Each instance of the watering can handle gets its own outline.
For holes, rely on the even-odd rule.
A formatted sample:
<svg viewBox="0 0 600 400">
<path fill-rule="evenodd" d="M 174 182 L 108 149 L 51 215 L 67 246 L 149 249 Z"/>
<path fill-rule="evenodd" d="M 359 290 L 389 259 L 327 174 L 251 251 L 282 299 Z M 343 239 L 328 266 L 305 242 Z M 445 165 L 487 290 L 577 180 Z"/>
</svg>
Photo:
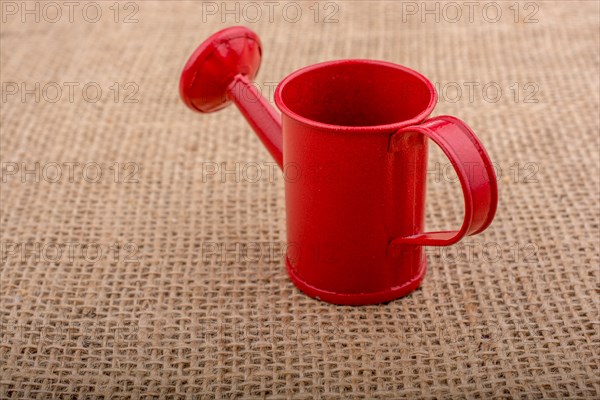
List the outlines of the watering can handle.
<svg viewBox="0 0 600 400">
<path fill-rule="evenodd" d="M 457 173 L 464 195 L 464 219 L 461 229 L 454 231 L 443 231 L 419 233 L 405 237 L 399 237 L 392 240 L 389 246 L 398 245 L 447 246 L 455 243 L 465 236 L 479 233 L 486 229 L 492 221 L 496 212 L 498 197 L 497 181 L 492 163 L 484 148 L 470 128 L 464 123 L 458 119 L 450 116 L 439 116 L 428 120 L 419 125 L 407 127 L 396 132 L 390 137 L 390 151 L 394 151 L 397 147 L 397 143 L 403 133 L 420 133 L 432 140 L 440 147 L 449 159 Z"/>
</svg>

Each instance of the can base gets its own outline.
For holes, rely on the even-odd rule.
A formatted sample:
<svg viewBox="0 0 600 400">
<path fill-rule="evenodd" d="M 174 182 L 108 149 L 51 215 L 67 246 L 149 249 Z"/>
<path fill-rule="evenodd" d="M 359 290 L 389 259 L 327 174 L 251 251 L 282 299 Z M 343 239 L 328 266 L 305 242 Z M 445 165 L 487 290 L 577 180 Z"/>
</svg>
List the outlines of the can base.
<svg viewBox="0 0 600 400">
<path fill-rule="evenodd" d="M 300 276 L 296 274 L 289 261 L 286 256 L 286 268 L 289 276 L 296 287 L 309 296 L 318 300 L 339 305 L 369 305 L 382 303 L 397 299 L 406 295 L 417 289 L 420 285 L 426 273 L 426 259 L 424 259 L 416 275 L 411 280 L 400 286 L 394 287 L 384 291 L 368 293 L 337 293 L 316 288 L 303 280 Z"/>
</svg>

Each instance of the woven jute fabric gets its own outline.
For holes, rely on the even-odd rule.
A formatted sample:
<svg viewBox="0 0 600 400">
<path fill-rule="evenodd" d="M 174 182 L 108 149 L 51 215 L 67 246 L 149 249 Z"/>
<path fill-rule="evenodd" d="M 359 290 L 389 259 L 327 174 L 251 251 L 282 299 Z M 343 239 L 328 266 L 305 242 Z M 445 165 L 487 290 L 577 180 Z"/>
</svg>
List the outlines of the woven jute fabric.
<svg viewBox="0 0 600 400">
<path fill-rule="evenodd" d="M 268 398 L 272 399 L 439 398 L 600 398 L 599 253 L 599 6 L 597 1 L 455 2 L 334 1 L 330 2 L 20 2 L 2 1 L 1 52 L 1 229 L 1 398 Z M 405 297 L 385 304 L 360 307 L 335 306 L 308 297 L 295 288 L 285 273 L 285 215 L 284 178 L 234 106 L 207 116 L 189 111 L 178 97 L 178 79 L 186 59 L 201 41 L 221 28 L 238 24 L 253 28 L 263 41 L 263 62 L 256 84 L 271 101 L 274 86 L 291 71 L 320 61 L 348 58 L 382 59 L 418 70 L 437 84 L 441 99 L 433 115 L 452 114 L 468 122 L 486 147 L 498 173 L 500 196 L 498 214 L 488 230 L 449 248 L 428 248 L 428 272 L 420 289 Z M 458 227 L 463 209 L 462 192 L 447 158 L 432 144 L 428 172 L 427 224 L 430 229 Z"/>
</svg>

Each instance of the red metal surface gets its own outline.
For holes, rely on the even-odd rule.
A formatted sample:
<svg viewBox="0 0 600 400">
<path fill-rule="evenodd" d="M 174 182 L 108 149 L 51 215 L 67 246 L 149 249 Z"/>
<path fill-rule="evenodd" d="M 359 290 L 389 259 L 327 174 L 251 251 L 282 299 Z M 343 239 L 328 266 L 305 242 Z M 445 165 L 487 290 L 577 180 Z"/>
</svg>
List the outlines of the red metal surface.
<svg viewBox="0 0 600 400">
<path fill-rule="evenodd" d="M 435 88 L 425 77 L 405 67 L 381 61 L 363 60 L 344 60 L 323 63 L 303 68 L 286 77 L 275 90 L 275 101 L 282 114 L 281 118 L 251 83 L 260 63 L 260 40 L 247 28 L 235 27 L 218 32 L 199 47 L 185 67 L 181 81 L 181 96 L 190 107 L 201 112 L 216 111 L 233 101 L 283 170 L 285 179 L 288 250 L 286 260 L 288 274 L 297 287 L 312 297 L 338 304 L 360 305 L 389 301 L 409 293 L 418 287 L 425 274 L 426 262 L 423 246 L 445 246 L 455 243 L 464 236 L 479 233 L 489 226 L 495 214 L 498 195 L 495 175 L 489 157 L 471 130 L 457 118 L 443 116 L 426 120 L 437 102 Z M 428 138 L 440 146 L 455 167 L 464 193 L 465 208 L 463 225 L 458 231 L 425 232 L 425 194 Z"/>
<path fill-rule="evenodd" d="M 255 33 L 243 27 L 231 27 L 217 32 L 199 46 L 186 63 L 180 81 L 180 96 L 192 110 L 204 113 L 213 112 L 227 107 L 233 100 L 275 160 L 282 166 L 282 140 L 280 116 L 251 83 L 260 66 L 261 56 L 261 42 Z"/>
</svg>

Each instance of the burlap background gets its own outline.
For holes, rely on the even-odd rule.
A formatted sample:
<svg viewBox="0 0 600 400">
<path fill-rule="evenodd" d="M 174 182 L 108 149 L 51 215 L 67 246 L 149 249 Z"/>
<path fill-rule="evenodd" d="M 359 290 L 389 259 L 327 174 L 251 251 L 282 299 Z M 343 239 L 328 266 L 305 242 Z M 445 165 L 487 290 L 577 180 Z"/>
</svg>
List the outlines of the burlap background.
<svg viewBox="0 0 600 400">
<path fill-rule="evenodd" d="M 482 398 L 596 398 L 600 397 L 599 358 L 599 154 L 599 13 L 597 1 L 519 3 L 516 23 L 513 2 L 499 3 L 503 16 L 494 24 L 495 10 L 477 2 L 471 23 L 464 3 L 460 22 L 444 3 L 426 3 L 430 10 L 439 7 L 439 23 L 417 3 L 340 1 L 320 4 L 316 23 L 313 2 L 301 3 L 301 20 L 292 24 L 296 11 L 276 2 L 272 23 L 266 6 L 258 1 L 263 14 L 255 24 L 256 10 L 229 1 L 228 9 L 239 7 L 240 22 L 255 29 L 264 42 L 264 59 L 258 82 L 265 91 L 292 70 L 315 62 L 343 58 L 374 58 L 400 63 L 419 70 L 445 90 L 434 114 L 455 114 L 469 123 L 481 138 L 500 171 L 500 209 L 490 230 L 448 250 L 429 249 L 429 270 L 422 288 L 408 297 L 382 305 L 352 308 L 323 304 L 300 293 L 287 278 L 281 253 L 285 242 L 283 178 L 268 175 L 270 159 L 234 107 L 210 116 L 192 113 L 179 101 L 177 87 L 180 70 L 191 51 L 211 33 L 235 22 L 236 15 L 223 15 L 223 3 L 145 1 L 119 4 L 116 19 L 113 2 L 97 2 L 103 13 L 97 23 L 94 9 L 77 2 L 71 23 L 67 6 L 59 2 L 63 17 L 40 2 L 40 22 L 23 15 L 22 3 L 4 2 L 1 36 L 2 111 L 1 128 L 2 191 L 1 364 L 0 392 L 4 398 L 305 398 L 477 397 Z M 451 227 L 458 223 L 463 202 L 440 151 L 431 150 L 428 217 L 430 227 Z M 238 175 L 202 174 L 213 163 L 226 163 Z M 262 174 L 256 183 L 248 166 L 259 162 Z M 98 86 L 103 98 L 93 103 Z M 64 91 L 55 103 L 57 85 Z M 77 82 L 71 99 L 67 88 Z M 23 89 L 35 91 L 22 98 Z"/>
</svg>

